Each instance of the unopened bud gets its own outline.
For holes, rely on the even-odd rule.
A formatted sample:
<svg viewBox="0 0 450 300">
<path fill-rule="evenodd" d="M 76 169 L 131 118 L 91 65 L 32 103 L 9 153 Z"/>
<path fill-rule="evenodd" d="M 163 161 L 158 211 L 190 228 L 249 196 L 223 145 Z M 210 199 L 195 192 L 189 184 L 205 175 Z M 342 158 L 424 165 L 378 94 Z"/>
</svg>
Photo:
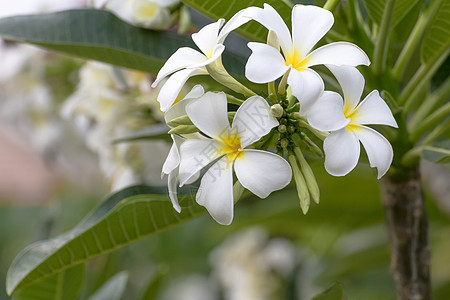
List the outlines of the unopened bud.
<svg viewBox="0 0 450 300">
<path fill-rule="evenodd" d="M 313 172 L 310 166 L 307 162 L 302 153 L 299 147 L 295 147 L 294 150 L 295 155 L 296 155 L 300 165 L 301 170 L 303 174 L 309 191 L 314 201 L 314 202 L 319 203 L 320 197 L 320 191 L 316 180 Z"/>
<path fill-rule="evenodd" d="M 278 119 L 283 115 L 284 111 L 283 107 L 279 104 L 274 104 L 276 105 L 272 105 L 270 109 L 270 112 L 272 116 Z"/>
<path fill-rule="evenodd" d="M 278 131 L 281 133 L 283 133 L 287 132 L 287 130 L 286 126 L 282 124 L 283 125 L 279 125 L 278 127 Z"/>
<path fill-rule="evenodd" d="M 286 139 L 281 139 L 280 144 L 280 146 L 284 149 L 286 149 L 289 145 L 289 141 Z"/>
<path fill-rule="evenodd" d="M 218 82 L 236 92 L 242 94 L 247 97 L 255 96 L 257 94 L 243 85 L 235 79 L 229 74 L 228 74 L 226 70 L 220 67 L 219 67 L 214 63 L 210 63 L 210 64 L 206 66 L 206 68 L 211 77 L 217 81 Z"/>
<path fill-rule="evenodd" d="M 305 216 L 309 209 L 310 203 L 310 196 L 306 182 L 299 168 L 296 158 L 293 154 L 288 155 L 288 159 L 292 168 L 293 173 L 298 195 L 300 202 L 300 204 L 303 214 L 304 212 Z"/>
<path fill-rule="evenodd" d="M 180 125 L 190 125 L 194 124 L 192 122 L 187 115 L 184 115 L 173 119 L 168 122 L 167 123 L 168 126 L 172 127 L 176 127 Z"/>
<path fill-rule="evenodd" d="M 180 125 L 171 129 L 168 133 L 171 134 L 185 134 L 194 133 L 199 131 L 196 126 L 192 125 Z"/>
<path fill-rule="evenodd" d="M 274 30 L 269 30 L 267 38 L 267 44 L 277 49 L 278 50 L 280 49 L 280 45 L 279 40 L 277 35 Z"/>
<path fill-rule="evenodd" d="M 301 118 L 300 113 L 299 112 L 295 112 L 291 114 L 291 118 L 296 119 L 296 120 Z"/>
<path fill-rule="evenodd" d="M 292 125 L 288 126 L 288 132 L 290 133 L 294 133 L 296 130 L 297 129 L 293 126 Z"/>
</svg>

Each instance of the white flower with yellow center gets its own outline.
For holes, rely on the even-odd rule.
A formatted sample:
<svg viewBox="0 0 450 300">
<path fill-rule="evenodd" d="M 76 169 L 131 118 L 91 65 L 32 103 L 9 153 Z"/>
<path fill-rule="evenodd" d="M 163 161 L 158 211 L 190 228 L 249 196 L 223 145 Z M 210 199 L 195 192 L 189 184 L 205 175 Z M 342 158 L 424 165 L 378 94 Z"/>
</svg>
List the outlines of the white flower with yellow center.
<svg viewBox="0 0 450 300">
<path fill-rule="evenodd" d="M 370 64 L 368 57 L 360 48 L 353 44 L 346 42 L 336 42 L 325 45 L 311 52 L 312 48 L 328 31 L 332 27 L 334 20 L 332 13 L 327 10 L 314 6 L 295 5 L 292 11 L 292 38 L 288 28 L 279 14 L 269 4 L 264 4 L 264 8 L 253 7 L 248 10 L 248 15 L 276 34 L 283 56 L 277 48 L 266 44 L 251 42 L 247 45 L 252 51 L 246 66 L 246 77 L 251 81 L 257 83 L 264 83 L 271 82 L 289 72 L 287 81 L 292 93 L 300 102 L 300 114 L 304 116 L 313 103 L 322 93 L 324 89 L 324 83 L 320 76 L 309 67 L 322 64 L 329 64 L 338 66 L 345 65 L 353 66 Z"/>
<path fill-rule="evenodd" d="M 173 143 L 162 169 L 162 176 L 168 175 L 168 187 L 169 197 L 175 210 L 181 213 L 181 208 L 178 201 L 177 192 L 178 175 L 180 160 L 180 147 L 185 138 L 202 138 L 202 135 L 193 133 L 195 134 L 182 135 L 184 136 L 182 137 L 172 134 L 171 136 Z M 164 116 L 166 123 L 168 123 L 174 119 L 181 116 L 186 115 L 185 107 L 191 100 L 201 97 L 204 93 L 204 88 L 200 85 L 195 85 L 192 89 L 183 99 L 174 105 L 166 112 Z M 196 180 L 198 178 L 194 176 L 189 183 Z"/>
<path fill-rule="evenodd" d="M 388 170 L 393 158 L 393 150 L 387 139 L 381 134 L 365 125 L 371 124 L 378 125 L 388 125 L 397 128 L 397 124 L 388 106 L 379 95 L 378 91 L 374 90 L 362 101 L 358 104 L 364 89 L 365 79 L 355 67 L 343 67 L 327 66 L 337 79 L 343 90 L 344 100 L 339 94 L 329 91 L 325 91 L 322 96 L 309 111 L 307 117 L 309 124 L 320 131 L 331 131 L 330 135 L 324 140 L 325 166 L 327 172 L 335 176 L 343 176 L 349 173 L 357 164 L 360 154 L 360 142 L 362 143 L 368 156 L 371 167 L 377 167 L 379 180 Z"/>
<path fill-rule="evenodd" d="M 244 9 L 232 17 L 225 25 L 221 30 L 221 28 L 225 21 L 224 19 L 220 19 L 216 22 L 205 26 L 199 32 L 192 34 L 192 39 L 201 51 L 201 52 L 188 47 L 184 47 L 180 48 L 171 56 L 160 70 L 155 81 L 153 82 L 152 87 L 155 88 L 164 78 L 169 77 L 162 87 L 158 96 L 158 100 L 162 111 L 168 110 L 174 102 L 183 86 L 190 77 L 197 75 L 204 75 L 208 74 L 206 66 L 215 62 L 221 67 L 220 57 L 225 48 L 223 42 L 230 32 L 234 30 L 250 20 L 250 18 L 244 16 Z"/>
<path fill-rule="evenodd" d="M 227 225 L 231 223 L 233 218 L 233 167 L 239 182 L 247 189 L 261 198 L 265 198 L 272 192 L 283 188 L 290 182 L 292 174 L 290 166 L 283 158 L 270 152 L 247 148 L 252 144 L 268 133 L 280 123 L 270 113 L 270 107 L 262 97 L 254 96 L 246 100 L 239 108 L 236 113 L 231 126 L 228 120 L 226 95 L 222 93 L 216 93 L 208 92 L 198 99 L 194 100 L 187 104 L 186 109 L 187 114 L 196 127 L 211 138 L 206 140 L 194 139 L 185 140 L 180 148 L 180 155 L 179 180 L 181 185 L 185 184 L 205 167 L 212 163 L 202 178 L 200 186 L 196 196 L 196 201 L 207 209 L 213 218 L 220 224 Z"/>
</svg>

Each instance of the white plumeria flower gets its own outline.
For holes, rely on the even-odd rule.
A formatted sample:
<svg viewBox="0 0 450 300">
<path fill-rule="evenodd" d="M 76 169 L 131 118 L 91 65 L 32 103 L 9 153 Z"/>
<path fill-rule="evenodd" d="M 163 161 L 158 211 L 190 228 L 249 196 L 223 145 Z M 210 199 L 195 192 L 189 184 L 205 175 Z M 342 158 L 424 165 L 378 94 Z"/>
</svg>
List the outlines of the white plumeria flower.
<svg viewBox="0 0 450 300">
<path fill-rule="evenodd" d="M 162 169 L 162 175 L 168 175 L 168 190 L 171 201 L 174 208 L 177 212 L 181 212 L 181 208 L 179 204 L 177 194 L 178 176 L 180 160 L 180 147 L 185 138 L 202 138 L 201 134 L 191 134 L 180 136 L 171 134 L 171 136 L 173 143 Z M 195 85 L 192 89 L 185 97 L 184 99 L 174 105 L 166 112 L 164 116 L 166 123 L 167 123 L 176 118 L 187 114 L 185 109 L 186 105 L 192 100 L 201 97 L 204 93 L 204 88 L 200 85 Z M 194 176 L 189 183 L 195 181 L 198 177 Z"/>
<path fill-rule="evenodd" d="M 123 20 L 131 24 L 142 27 L 152 29 L 164 29 L 170 26 L 172 20 L 169 7 L 179 2 L 179 0 L 108 0 L 105 6 Z"/>
<path fill-rule="evenodd" d="M 160 70 L 155 81 L 153 82 L 152 87 L 155 88 L 165 77 L 170 76 L 161 89 L 157 99 L 160 103 L 160 110 L 165 111 L 171 107 L 180 91 L 186 82 L 191 76 L 208 74 L 206 66 L 217 61 L 217 65 L 221 65 L 220 58 L 225 48 L 223 44 L 225 39 L 229 33 L 244 24 L 251 19 L 244 16 L 244 9 L 232 17 L 225 25 L 221 30 L 221 28 L 225 21 L 224 19 L 220 19 L 216 22 L 205 26 L 199 32 L 192 34 L 192 39 L 201 51 L 201 52 L 188 47 L 179 48 L 175 53 L 171 55 L 165 64 Z"/>
<path fill-rule="evenodd" d="M 208 92 L 198 99 L 194 100 L 187 104 L 186 111 L 193 124 L 200 130 L 211 138 L 206 140 L 187 140 L 181 145 L 180 150 L 181 159 L 179 173 L 180 185 L 183 185 L 210 163 L 214 162 L 205 173 L 196 196 L 196 201 L 207 209 L 213 218 L 220 224 L 227 225 L 231 223 L 233 218 L 233 166 L 238 180 L 244 187 L 261 198 L 265 198 L 272 192 L 283 188 L 290 182 L 292 174 L 290 166 L 283 158 L 270 152 L 246 148 L 270 132 L 270 130 L 280 123 L 270 113 L 270 108 L 266 101 L 260 96 L 253 96 L 246 100 L 239 108 L 230 127 L 227 112 L 227 100 L 225 94 Z"/>
<path fill-rule="evenodd" d="M 371 124 L 378 125 L 388 125 L 397 128 L 397 124 L 388 106 L 379 95 L 377 90 L 372 91 L 365 99 L 358 104 L 364 89 L 365 79 L 355 67 L 343 67 L 327 66 L 337 79 L 343 90 L 344 100 L 339 94 L 329 91 L 325 91 L 322 96 L 313 106 L 308 113 L 307 118 L 310 125 L 321 131 L 331 131 L 330 135 L 324 140 L 325 166 L 327 172 L 335 176 L 342 176 L 348 174 L 357 164 L 360 154 L 360 141 L 366 150 L 371 167 L 377 167 L 379 180 L 388 170 L 393 158 L 393 150 L 387 139 L 381 134 L 365 125 Z"/>
<path fill-rule="evenodd" d="M 325 45 L 311 52 L 315 44 L 327 33 L 334 23 L 333 14 L 327 10 L 314 6 L 295 5 L 292 11 L 292 38 L 288 28 L 279 14 L 269 4 L 264 4 L 264 9 L 255 7 L 248 10 L 248 15 L 276 34 L 283 53 L 283 56 L 278 49 L 266 44 L 251 42 L 247 45 L 252 51 L 246 66 L 246 78 L 256 83 L 267 83 L 275 80 L 289 71 L 287 81 L 292 93 L 300 102 L 300 114 L 304 116 L 313 103 L 322 93 L 324 89 L 324 83 L 320 76 L 309 67 L 322 64 L 329 64 L 338 66 L 345 65 L 357 66 L 370 64 L 368 57 L 361 49 L 352 43 L 344 42 L 337 42 Z"/>
</svg>

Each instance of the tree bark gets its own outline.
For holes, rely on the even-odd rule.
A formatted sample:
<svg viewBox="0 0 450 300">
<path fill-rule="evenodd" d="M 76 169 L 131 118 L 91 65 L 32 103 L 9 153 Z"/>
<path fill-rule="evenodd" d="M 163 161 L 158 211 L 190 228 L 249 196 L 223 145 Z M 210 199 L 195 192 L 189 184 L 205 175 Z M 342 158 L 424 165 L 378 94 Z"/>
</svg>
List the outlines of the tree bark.
<svg viewBox="0 0 450 300">
<path fill-rule="evenodd" d="M 418 167 L 413 170 L 407 170 L 393 174 L 387 174 L 381 182 L 383 193 L 383 202 L 385 210 L 388 232 L 390 240 L 391 258 L 391 272 L 397 288 L 397 300 L 431 300 L 430 267 L 430 260 L 431 254 L 428 239 L 428 219 L 425 208 L 424 201 L 424 195 L 420 178 L 420 172 Z"/>
</svg>

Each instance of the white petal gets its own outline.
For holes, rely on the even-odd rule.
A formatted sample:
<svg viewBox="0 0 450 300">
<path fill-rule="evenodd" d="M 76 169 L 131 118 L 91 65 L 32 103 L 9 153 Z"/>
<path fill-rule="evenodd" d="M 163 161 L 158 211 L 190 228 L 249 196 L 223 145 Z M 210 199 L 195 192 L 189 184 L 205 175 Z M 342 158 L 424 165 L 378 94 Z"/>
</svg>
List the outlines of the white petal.
<svg viewBox="0 0 450 300">
<path fill-rule="evenodd" d="M 188 66 L 200 63 L 207 60 L 207 57 L 201 53 L 191 48 L 187 47 L 183 47 L 178 49 L 175 53 L 172 54 L 158 73 L 156 80 L 151 84 L 154 89 L 159 83 L 163 79 L 169 75 Z"/>
<path fill-rule="evenodd" d="M 204 133 L 213 138 L 219 140 L 222 135 L 229 132 L 230 128 L 227 112 L 227 99 L 225 93 L 220 93 L 206 92 L 203 96 L 188 103 L 186 107 L 186 111 L 193 124 Z"/>
<path fill-rule="evenodd" d="M 295 5 L 292 11 L 292 32 L 293 42 L 301 58 L 307 57 L 307 55 L 318 41 L 328 32 L 334 23 L 334 19 L 332 13 L 329 11 L 316 6 L 308 5 Z"/>
<path fill-rule="evenodd" d="M 228 35 L 228 34 L 246 23 L 251 20 L 251 17 L 249 16 L 254 8 L 250 6 L 250 8 L 243 9 L 234 15 L 223 27 L 219 34 L 218 40 L 218 44 L 219 43 L 223 44 L 224 41 Z"/>
<path fill-rule="evenodd" d="M 172 146 L 162 168 L 162 173 L 164 174 L 168 174 L 170 173 L 179 166 L 180 161 L 180 157 L 179 150 L 180 146 L 184 140 L 184 139 L 181 138 L 175 135 L 171 135 L 173 142 Z"/>
<path fill-rule="evenodd" d="M 365 80 L 363 76 L 355 67 L 349 66 L 343 66 L 325 65 L 331 71 L 338 81 L 343 91 L 345 104 L 345 111 L 353 111 L 356 107 L 358 103 L 361 98 L 364 88 Z"/>
<path fill-rule="evenodd" d="M 178 201 L 177 192 L 177 171 L 179 170 L 174 170 L 173 172 L 169 173 L 168 178 L 168 187 L 169 197 L 175 210 L 179 213 L 181 212 L 181 208 Z"/>
<path fill-rule="evenodd" d="M 351 122 L 344 116 L 343 107 L 343 101 L 342 97 L 338 94 L 334 92 L 329 91 L 325 91 L 322 95 L 314 105 L 310 109 L 307 114 L 307 119 L 309 124 L 314 128 L 321 131 L 335 131 L 343 128 Z"/>
<path fill-rule="evenodd" d="M 344 176 L 354 169 L 359 159 L 360 149 L 359 141 L 356 135 L 352 130 L 347 130 L 345 128 L 331 133 L 324 141 L 323 147 L 325 154 L 325 168 L 329 174 L 336 176 Z"/>
<path fill-rule="evenodd" d="M 317 49 L 310 53 L 307 57 L 307 66 L 311 66 L 323 64 L 327 64 L 339 66 L 344 65 L 354 66 L 363 65 L 369 65 L 370 61 L 368 57 L 364 52 L 364 51 L 357 46 L 351 43 L 345 42 L 337 42 L 328 44 Z"/>
<path fill-rule="evenodd" d="M 240 139 L 241 147 L 244 148 L 257 141 L 262 137 L 269 133 L 272 128 L 279 125 L 277 119 L 270 114 L 270 107 L 265 99 L 259 96 L 253 96 L 249 98 L 239 107 L 233 120 L 232 129 L 236 131 Z"/>
<path fill-rule="evenodd" d="M 212 165 L 204 175 L 201 181 L 199 189 L 196 196 L 196 201 L 207 209 L 210 214 L 219 224 L 226 225 L 232 224 L 233 216 L 233 187 L 232 164 L 229 164 L 226 156 L 225 156 Z"/>
<path fill-rule="evenodd" d="M 279 156 L 270 152 L 258 150 L 252 150 L 246 149 L 235 161 L 234 166 L 237 177 L 242 186 L 249 190 L 260 198 L 265 198 L 272 192 L 283 188 L 291 182 L 292 172 L 290 165 L 286 160 Z"/>
<path fill-rule="evenodd" d="M 206 60 L 197 64 L 190 66 L 186 67 L 189 68 L 199 68 L 210 64 L 219 59 L 225 49 L 225 46 L 221 44 L 217 44 L 212 51 L 211 56 Z"/>
<path fill-rule="evenodd" d="M 392 147 L 387 139 L 382 135 L 376 131 L 368 127 L 362 126 L 358 126 L 354 131 L 363 145 L 368 156 L 369 162 L 371 167 L 376 167 L 378 172 L 377 178 L 380 179 L 388 170 L 392 162 L 393 158 L 393 151 Z"/>
<path fill-rule="evenodd" d="M 287 81 L 291 89 L 291 93 L 299 100 L 300 104 L 300 115 L 305 116 L 307 112 L 315 102 L 322 94 L 324 90 L 324 84 L 322 79 L 316 72 L 312 70 L 307 68 L 303 68 L 301 72 L 291 68 L 291 70 Z"/>
<path fill-rule="evenodd" d="M 220 142 L 213 140 L 209 140 L 193 139 L 191 140 L 187 140 L 181 145 L 180 150 L 179 180 L 181 186 L 185 184 L 203 168 L 207 166 L 212 161 L 221 156 L 221 150 L 223 146 Z"/>
<path fill-rule="evenodd" d="M 190 100 L 201 97 L 204 93 L 204 88 L 200 85 L 195 85 L 187 95 L 179 102 L 170 107 L 165 113 L 164 116 L 165 122 L 167 123 L 176 118 L 187 114 L 185 108 L 187 104 Z"/>
<path fill-rule="evenodd" d="M 277 35 L 281 47 L 284 53 L 292 51 L 292 41 L 290 33 L 288 28 L 284 21 L 278 13 L 273 7 L 268 4 L 264 4 L 264 9 L 254 7 L 248 10 L 248 14 L 252 17 L 252 19 L 258 22 L 268 29 L 274 31 Z"/>
<path fill-rule="evenodd" d="M 350 116 L 352 120 L 352 123 L 359 124 L 367 124 L 388 125 L 396 128 L 398 127 L 390 109 L 383 99 L 380 96 L 377 90 L 374 90 L 359 104 L 354 113 Z"/>
<path fill-rule="evenodd" d="M 204 54 L 209 58 L 212 56 L 213 51 L 217 44 L 219 31 L 225 21 L 224 19 L 219 19 L 217 22 L 209 24 L 205 26 L 196 33 L 192 34 L 192 38 L 195 43 Z"/>
<path fill-rule="evenodd" d="M 186 82 L 191 76 L 200 75 L 205 75 L 209 73 L 205 69 L 202 68 L 198 69 L 187 69 L 181 70 L 171 75 L 168 79 L 164 84 L 159 93 L 157 99 L 160 104 L 160 109 L 164 112 L 168 110 L 172 106 L 181 90 Z"/>
<path fill-rule="evenodd" d="M 245 68 L 245 74 L 248 79 L 253 82 L 258 83 L 265 83 L 273 81 L 282 76 L 290 67 L 285 65 L 285 61 L 283 57 L 279 51 L 273 47 L 266 44 L 251 42 L 247 45 L 252 51 Z"/>
</svg>

